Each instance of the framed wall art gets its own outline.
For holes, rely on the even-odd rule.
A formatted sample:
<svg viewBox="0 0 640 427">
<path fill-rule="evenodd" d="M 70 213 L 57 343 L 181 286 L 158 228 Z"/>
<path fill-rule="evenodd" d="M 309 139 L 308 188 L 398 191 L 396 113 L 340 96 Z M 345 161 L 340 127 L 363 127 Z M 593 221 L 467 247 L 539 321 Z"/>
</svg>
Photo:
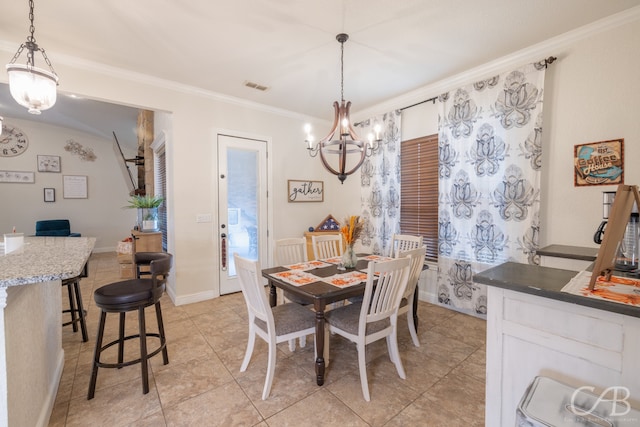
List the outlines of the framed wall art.
<svg viewBox="0 0 640 427">
<path fill-rule="evenodd" d="M 323 202 L 324 196 L 323 181 L 299 180 L 288 180 L 288 202 Z"/>
<path fill-rule="evenodd" d="M 60 156 L 50 155 L 37 155 L 37 160 L 38 172 L 54 172 L 58 173 L 61 172 Z"/>
<path fill-rule="evenodd" d="M 624 139 L 620 139 L 596 142 L 578 145 L 574 146 L 574 186 L 617 185 L 624 183 Z"/>
<path fill-rule="evenodd" d="M 69 175 L 63 175 L 63 198 L 68 199 L 84 199 L 88 198 L 88 193 L 87 176 Z"/>
<path fill-rule="evenodd" d="M 55 202 L 55 189 L 53 188 L 44 188 L 44 202 Z"/>
<path fill-rule="evenodd" d="M 0 171 L 0 183 L 35 183 L 35 172 L 25 171 Z"/>
</svg>

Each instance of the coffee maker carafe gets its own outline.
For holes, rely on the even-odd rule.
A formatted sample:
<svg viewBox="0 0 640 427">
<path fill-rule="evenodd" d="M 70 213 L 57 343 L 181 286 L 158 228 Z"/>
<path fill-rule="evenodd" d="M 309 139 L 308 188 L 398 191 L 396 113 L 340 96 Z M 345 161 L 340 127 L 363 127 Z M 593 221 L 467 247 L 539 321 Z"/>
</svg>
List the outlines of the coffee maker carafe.
<svg viewBox="0 0 640 427">
<path fill-rule="evenodd" d="M 594 242 L 597 244 L 601 244 L 605 228 L 607 224 L 611 208 L 612 207 L 616 192 L 614 191 L 604 191 L 603 194 L 603 220 L 599 226 L 594 236 Z"/>
<path fill-rule="evenodd" d="M 638 262 L 640 246 L 640 233 L 639 214 L 635 203 L 632 212 L 626 227 L 623 239 L 619 244 L 618 249 L 615 268 L 622 271 L 637 271 L 639 266 Z"/>
</svg>

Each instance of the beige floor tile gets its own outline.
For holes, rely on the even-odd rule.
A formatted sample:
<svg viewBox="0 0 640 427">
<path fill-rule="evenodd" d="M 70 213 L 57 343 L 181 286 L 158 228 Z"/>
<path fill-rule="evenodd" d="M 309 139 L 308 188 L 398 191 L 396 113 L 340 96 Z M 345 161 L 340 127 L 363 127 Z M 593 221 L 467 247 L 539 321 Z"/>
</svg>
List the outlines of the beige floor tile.
<svg viewBox="0 0 640 427">
<path fill-rule="evenodd" d="M 484 425 L 484 382 L 478 381 L 473 378 L 460 374 L 449 374 L 424 393 L 418 400 L 425 399 L 436 404 L 439 407 L 452 414 L 454 419 L 467 421 L 467 425 Z"/>
<path fill-rule="evenodd" d="M 88 400 L 83 396 L 70 400 L 66 426 L 103 426 L 107 427 L 120 426 L 125 426 L 148 417 L 154 413 L 162 410 L 159 399 L 154 386 L 148 394 L 142 394 L 141 384 L 139 380 L 132 380 L 109 387 L 105 387 L 97 391 L 94 399 Z"/>
<path fill-rule="evenodd" d="M 159 396 L 163 406 L 172 406 L 178 403 L 201 394 L 205 392 L 218 387 L 233 380 L 233 377 L 215 354 L 212 353 L 181 364 L 173 363 L 168 364 L 166 369 L 154 373 L 155 381 Z"/>
<path fill-rule="evenodd" d="M 252 426 L 262 421 L 262 417 L 243 392 L 239 385 L 234 382 L 230 382 L 218 388 L 211 390 L 173 406 L 164 409 L 165 418 L 167 426 L 184 426 L 191 427 L 204 426 L 208 427 L 225 426 Z"/>
<path fill-rule="evenodd" d="M 457 367 L 452 370 L 452 373 L 466 375 L 472 377 L 481 382 L 485 382 L 486 372 L 486 351 L 484 347 L 481 347 L 473 353 L 466 359 L 460 363 Z"/>
<path fill-rule="evenodd" d="M 278 427 L 282 426 L 301 427 L 309 426 L 318 427 L 340 426 L 351 427 L 367 426 L 368 424 L 363 420 L 335 396 L 325 389 L 318 389 L 316 392 L 299 401 L 293 405 L 278 413 L 266 420 L 270 427 Z M 330 410 L 323 410 L 323 408 L 330 408 Z"/>
<path fill-rule="evenodd" d="M 407 376 L 405 380 L 399 378 L 394 364 L 390 362 L 385 340 L 367 346 L 367 372 L 372 402 L 364 402 L 361 389 L 355 345 L 336 335 L 331 336 L 330 361 L 325 374 L 325 384 L 321 387 L 316 384 L 314 343 L 312 335 L 308 337 L 306 347 L 290 351 L 287 343 L 278 344 L 276 370 L 269 399 L 262 401 L 261 396 L 266 374 L 268 345 L 258 338 L 247 372 L 240 372 L 248 337 L 247 314 L 244 298 L 239 293 L 176 308 L 166 294 L 161 300 L 169 355 L 169 365 L 163 365 L 160 353 L 149 361 L 150 393 L 143 395 L 139 364 L 120 369 L 99 369 L 95 399 L 86 401 L 100 310 L 93 303 L 93 291 L 103 285 L 120 280 L 120 271 L 114 253 L 92 254 L 88 277 L 81 280 L 90 342 L 82 343 L 80 333 L 73 333 L 70 326 L 63 328 L 64 369 L 49 426 L 102 425 L 113 427 L 126 426 L 340 426 L 483 426 L 484 410 L 485 321 L 425 302 L 418 302 L 420 348 L 413 346 L 404 317 L 400 319 L 398 341 L 402 360 Z M 118 331 L 118 316 L 110 314 L 105 329 L 105 340 L 116 339 Z M 137 313 L 127 313 L 126 331 L 127 335 L 138 333 Z M 125 358 L 138 358 L 138 340 L 129 340 L 125 346 Z M 154 308 L 145 311 L 149 329 L 157 328 Z M 149 338 L 148 348 L 157 347 L 157 340 Z M 105 354 L 115 360 L 115 346 Z M 61 292 L 63 303 L 68 296 Z"/>
<path fill-rule="evenodd" d="M 276 363 L 274 378 L 268 399 L 262 401 L 262 396 L 266 375 L 266 359 L 264 365 L 251 369 L 247 369 L 247 374 L 236 379 L 239 384 L 263 417 L 267 418 L 288 407 L 303 398 L 316 391 L 318 387 L 314 376 L 310 375 L 289 358 L 279 358 Z"/>
</svg>

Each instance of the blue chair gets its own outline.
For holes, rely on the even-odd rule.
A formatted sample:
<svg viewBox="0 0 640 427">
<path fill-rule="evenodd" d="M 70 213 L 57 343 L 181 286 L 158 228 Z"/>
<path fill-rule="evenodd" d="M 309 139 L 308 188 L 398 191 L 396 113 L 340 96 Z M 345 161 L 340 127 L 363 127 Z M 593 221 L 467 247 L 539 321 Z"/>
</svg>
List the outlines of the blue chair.
<svg viewBox="0 0 640 427">
<path fill-rule="evenodd" d="M 72 237 L 79 237 L 82 235 L 79 233 L 71 233 L 70 228 L 70 224 L 69 220 L 63 219 L 58 219 L 54 220 L 42 220 L 36 222 L 36 236 L 49 236 Z"/>
</svg>

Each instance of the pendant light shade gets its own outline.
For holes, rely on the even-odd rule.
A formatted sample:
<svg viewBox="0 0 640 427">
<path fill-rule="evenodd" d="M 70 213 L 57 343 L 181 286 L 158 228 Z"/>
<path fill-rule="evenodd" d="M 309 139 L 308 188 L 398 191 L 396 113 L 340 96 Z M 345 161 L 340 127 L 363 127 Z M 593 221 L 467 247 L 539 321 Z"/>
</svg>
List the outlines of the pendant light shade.
<svg viewBox="0 0 640 427">
<path fill-rule="evenodd" d="M 50 108 L 55 104 L 57 97 L 57 91 L 58 77 L 44 50 L 38 46 L 35 39 L 34 14 L 34 0 L 29 0 L 29 9 L 30 33 L 25 43 L 21 44 L 11 61 L 6 67 L 9 79 L 10 92 L 13 98 L 21 105 L 28 109 L 29 113 L 38 114 Z M 45 62 L 49 66 L 49 71 L 36 67 L 34 53 L 40 52 Z M 26 65 L 17 64 L 16 62 L 25 49 L 27 58 Z"/>
<path fill-rule="evenodd" d="M 39 68 L 16 64 L 10 64 L 6 66 L 9 79 L 10 93 L 17 103 L 28 109 L 29 113 L 38 114 L 43 110 L 49 109 L 56 103 L 58 78 L 55 74 Z"/>
</svg>

